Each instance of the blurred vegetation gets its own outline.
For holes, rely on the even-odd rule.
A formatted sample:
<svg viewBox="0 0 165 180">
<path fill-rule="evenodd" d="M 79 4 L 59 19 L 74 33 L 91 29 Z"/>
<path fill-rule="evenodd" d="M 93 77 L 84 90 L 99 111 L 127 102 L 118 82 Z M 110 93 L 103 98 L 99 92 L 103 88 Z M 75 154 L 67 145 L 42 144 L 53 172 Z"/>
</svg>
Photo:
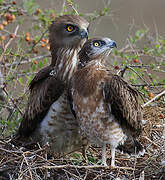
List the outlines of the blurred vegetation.
<svg viewBox="0 0 165 180">
<path fill-rule="evenodd" d="M 79 13 L 79 7 L 71 0 L 67 0 L 63 6 L 60 14 L 54 9 L 41 9 L 38 4 L 36 4 L 35 0 L 23 0 L 21 4 L 16 1 L 0 0 L 0 133 L 4 136 L 11 135 L 17 129 L 22 117 L 28 96 L 28 85 L 34 76 L 40 69 L 49 64 L 50 58 L 48 35 L 48 27 L 57 16 L 64 14 L 74 14 Z M 122 75 L 133 85 L 137 87 L 142 94 L 145 102 L 151 99 L 165 88 L 165 40 L 157 34 L 155 38 L 146 27 L 146 29 L 138 29 L 135 33 L 130 34 L 127 40 L 127 45 L 123 48 L 114 50 L 108 63 L 115 72 Z M 110 9 L 106 7 L 90 14 L 79 14 L 84 17 L 90 22 L 102 17 L 110 14 Z M 143 48 L 138 44 L 143 43 Z"/>
</svg>

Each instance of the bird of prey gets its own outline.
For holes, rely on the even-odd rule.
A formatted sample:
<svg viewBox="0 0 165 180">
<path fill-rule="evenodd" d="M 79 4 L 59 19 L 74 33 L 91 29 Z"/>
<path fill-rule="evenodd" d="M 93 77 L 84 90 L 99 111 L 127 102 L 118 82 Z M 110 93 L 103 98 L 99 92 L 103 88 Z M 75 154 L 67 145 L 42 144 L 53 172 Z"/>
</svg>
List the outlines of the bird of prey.
<svg viewBox="0 0 165 180">
<path fill-rule="evenodd" d="M 82 48 L 79 54 L 80 59 L 79 68 L 76 72 L 72 77 L 70 87 L 70 100 L 72 110 L 75 114 L 78 121 L 83 134 L 93 143 L 98 144 L 102 147 L 102 164 L 106 166 L 106 144 L 109 144 L 111 149 L 111 166 L 114 167 L 115 165 L 115 152 L 116 148 L 118 148 L 127 151 L 132 149 L 137 152 L 143 152 L 143 146 L 138 142 L 137 138 L 140 134 L 142 130 L 142 109 L 138 99 L 138 92 L 122 78 L 114 74 L 105 66 L 105 62 L 112 48 L 116 47 L 116 43 L 112 40 L 108 38 L 95 38 L 87 41 Z M 128 147 L 129 144 L 131 148 Z"/>
<path fill-rule="evenodd" d="M 77 15 L 64 15 L 56 18 L 52 24 L 49 29 L 49 37 L 50 47 L 52 58 L 51 64 L 38 72 L 30 84 L 30 94 L 23 118 L 18 131 L 16 138 L 14 138 L 13 142 L 16 142 L 29 138 L 33 140 L 31 142 L 35 141 L 39 142 L 43 145 L 49 143 L 53 152 L 70 152 L 80 148 L 82 145 L 82 138 L 79 134 L 79 127 L 77 122 L 71 112 L 69 103 L 67 97 L 67 90 L 68 83 L 73 73 L 76 71 L 78 63 L 78 53 L 88 37 L 88 28 L 89 24 L 84 18 Z"/>
</svg>

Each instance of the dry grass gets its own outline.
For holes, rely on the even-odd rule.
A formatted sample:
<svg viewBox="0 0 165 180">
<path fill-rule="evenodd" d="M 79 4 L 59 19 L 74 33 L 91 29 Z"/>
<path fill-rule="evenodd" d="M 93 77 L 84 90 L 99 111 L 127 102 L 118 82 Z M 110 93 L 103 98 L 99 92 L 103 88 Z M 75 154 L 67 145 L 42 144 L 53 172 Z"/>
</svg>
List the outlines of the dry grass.
<svg viewBox="0 0 165 180">
<path fill-rule="evenodd" d="M 79 179 L 88 180 L 95 180 L 110 179 L 123 180 L 128 179 L 149 180 L 153 179 L 157 180 L 161 180 L 165 179 L 165 106 L 155 105 L 157 106 L 150 106 L 144 108 L 144 130 L 140 140 L 145 147 L 146 151 L 145 155 L 142 157 L 128 157 L 127 155 L 118 153 L 116 155 L 116 164 L 121 167 L 126 167 L 124 168 L 118 168 L 114 169 L 110 168 L 104 168 L 97 165 L 92 165 L 90 160 L 87 164 L 83 159 L 79 152 L 75 158 L 75 154 L 69 155 L 64 158 L 56 159 L 49 157 L 48 152 L 48 147 L 38 148 L 37 150 L 29 151 L 15 147 L 10 144 L 10 138 L 6 139 L 0 139 L 0 179 L 15 179 L 46 180 L 75 180 Z M 90 147 L 87 153 L 88 157 L 91 157 L 97 161 L 101 158 L 101 152 L 99 148 Z M 110 159 L 108 159 L 108 163 L 110 163 Z"/>
</svg>

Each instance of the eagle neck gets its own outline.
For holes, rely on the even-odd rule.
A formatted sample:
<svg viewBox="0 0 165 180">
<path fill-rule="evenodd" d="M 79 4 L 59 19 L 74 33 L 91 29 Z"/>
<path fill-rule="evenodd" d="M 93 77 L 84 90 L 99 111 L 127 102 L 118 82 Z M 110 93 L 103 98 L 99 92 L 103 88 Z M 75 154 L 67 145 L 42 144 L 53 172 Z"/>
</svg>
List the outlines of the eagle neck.
<svg viewBox="0 0 165 180">
<path fill-rule="evenodd" d="M 75 47 L 77 48 L 71 47 L 69 48 L 58 48 L 58 49 L 54 55 L 52 57 L 52 65 L 55 66 L 56 73 L 58 77 L 59 78 L 64 81 L 68 82 L 70 79 L 72 75 L 76 70 L 78 65 L 78 53 L 80 49 L 80 47 Z"/>
<path fill-rule="evenodd" d="M 94 66 L 98 68 L 101 67 L 99 68 L 105 67 L 105 59 L 94 59 L 92 60 L 85 65 L 85 66 L 90 67 L 90 66 Z"/>
</svg>

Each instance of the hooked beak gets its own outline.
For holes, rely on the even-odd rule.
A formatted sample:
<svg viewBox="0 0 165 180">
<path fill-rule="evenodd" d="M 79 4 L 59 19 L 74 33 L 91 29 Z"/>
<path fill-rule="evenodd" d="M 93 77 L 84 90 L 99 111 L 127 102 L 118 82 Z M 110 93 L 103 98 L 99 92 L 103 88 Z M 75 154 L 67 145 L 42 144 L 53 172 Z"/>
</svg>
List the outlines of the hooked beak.
<svg viewBox="0 0 165 180">
<path fill-rule="evenodd" d="M 111 48 L 117 48 L 117 45 L 115 41 L 111 40 L 109 41 L 108 41 L 107 45 Z"/>
<path fill-rule="evenodd" d="M 82 39 L 84 38 L 88 39 L 88 32 L 86 30 L 82 30 L 80 34 L 80 35 Z"/>
</svg>

